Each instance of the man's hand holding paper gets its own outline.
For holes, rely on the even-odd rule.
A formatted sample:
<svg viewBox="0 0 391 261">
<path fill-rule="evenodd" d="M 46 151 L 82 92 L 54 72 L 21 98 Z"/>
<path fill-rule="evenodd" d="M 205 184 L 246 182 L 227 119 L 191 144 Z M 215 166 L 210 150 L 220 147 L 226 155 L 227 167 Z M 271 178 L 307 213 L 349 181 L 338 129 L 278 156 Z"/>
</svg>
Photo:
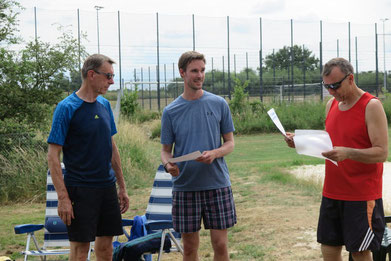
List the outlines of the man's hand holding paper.
<svg viewBox="0 0 391 261">
<path fill-rule="evenodd" d="M 349 158 L 348 153 L 348 151 L 352 148 L 340 147 L 334 147 L 332 150 L 325 152 L 322 153 L 323 156 L 333 161 L 339 162 Z"/>
<path fill-rule="evenodd" d="M 214 151 L 212 150 L 210 151 L 204 151 L 201 156 L 195 159 L 196 161 L 201 162 L 206 164 L 210 164 L 216 159 L 216 155 Z"/>
<path fill-rule="evenodd" d="M 340 159 L 344 157 L 343 151 L 340 149 L 337 151 L 333 150 L 332 143 L 329 135 L 326 131 L 318 130 L 295 130 L 295 134 L 290 133 L 288 132 L 286 133 L 274 109 L 270 109 L 268 113 L 270 117 L 276 126 L 281 132 L 285 136 L 285 140 L 290 148 L 296 148 L 297 153 L 300 154 L 331 160 L 334 164 L 338 165 L 336 159 Z"/>
</svg>

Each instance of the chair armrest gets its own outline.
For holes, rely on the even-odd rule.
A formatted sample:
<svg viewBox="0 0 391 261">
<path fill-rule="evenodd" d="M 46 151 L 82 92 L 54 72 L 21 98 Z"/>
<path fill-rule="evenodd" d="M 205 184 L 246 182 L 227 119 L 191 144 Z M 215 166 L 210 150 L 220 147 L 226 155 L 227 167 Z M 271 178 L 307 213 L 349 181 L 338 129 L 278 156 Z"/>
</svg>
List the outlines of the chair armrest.
<svg viewBox="0 0 391 261">
<path fill-rule="evenodd" d="M 122 219 L 122 224 L 123 228 L 125 226 L 133 226 L 134 221 L 132 220 L 134 219 Z"/>
<path fill-rule="evenodd" d="M 14 227 L 15 234 L 19 234 L 30 233 L 41 229 L 45 227 L 44 226 L 43 224 L 21 224 L 23 225 L 18 225 Z"/>
<path fill-rule="evenodd" d="M 45 226 L 47 230 L 51 233 L 62 233 L 67 232 L 67 228 L 63 221 L 62 221 L 60 217 L 56 216 L 57 217 L 49 217 L 45 218 Z"/>
<path fill-rule="evenodd" d="M 156 221 L 152 221 L 146 222 L 145 227 L 146 225 L 147 230 L 154 230 L 165 229 L 169 229 L 173 228 L 173 222 L 170 220 L 160 220 Z"/>
</svg>

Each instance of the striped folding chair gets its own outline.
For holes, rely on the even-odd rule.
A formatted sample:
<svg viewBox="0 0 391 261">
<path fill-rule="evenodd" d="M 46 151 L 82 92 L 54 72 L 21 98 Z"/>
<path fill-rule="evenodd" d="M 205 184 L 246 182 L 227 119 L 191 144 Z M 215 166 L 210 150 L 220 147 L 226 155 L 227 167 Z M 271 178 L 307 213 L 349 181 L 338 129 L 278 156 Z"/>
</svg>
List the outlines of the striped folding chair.
<svg viewBox="0 0 391 261">
<path fill-rule="evenodd" d="M 24 260 L 27 260 L 28 256 L 40 256 L 42 260 L 46 260 L 46 256 L 61 255 L 68 255 L 70 251 L 69 248 L 70 244 L 69 243 L 66 226 L 60 218 L 57 213 L 58 197 L 51 179 L 50 170 L 47 173 L 46 200 L 45 224 L 28 224 L 18 225 L 14 227 L 15 234 L 27 234 L 26 249 L 22 253 L 24 256 Z M 42 247 L 39 246 L 39 243 L 34 233 L 44 228 L 44 241 Z M 30 249 L 30 244 L 32 238 L 36 250 Z M 92 250 L 91 243 L 87 261 L 90 260 L 90 255 Z M 62 170 L 64 174 L 64 166 L 62 163 Z"/>
<path fill-rule="evenodd" d="M 162 230 L 161 244 L 159 254 L 158 260 L 160 260 L 160 257 L 163 251 L 164 239 L 168 234 L 172 242 L 173 247 L 170 251 L 180 251 L 183 255 L 183 249 L 180 243 L 181 235 L 173 230 L 172 221 L 172 178 L 171 174 L 165 172 L 163 165 L 160 165 L 157 170 L 155 177 L 153 186 L 146 212 L 146 220 L 147 218 L 146 226 L 148 230 L 153 231 Z"/>
<path fill-rule="evenodd" d="M 148 234 L 129 241 L 120 245 L 114 250 L 113 257 L 113 261 L 125 260 L 123 252 L 128 248 L 147 243 L 149 241 L 160 237 L 159 250 L 145 252 L 145 254 L 158 254 L 158 260 L 161 260 L 163 252 L 180 252 L 183 256 L 183 249 L 180 242 L 181 235 L 173 230 L 171 209 L 172 211 L 172 178 L 170 174 L 166 173 L 162 165 L 160 165 L 157 170 L 145 216 L 146 220 L 145 225 Z M 167 236 L 171 241 L 171 247 L 168 251 L 164 250 L 166 238 Z M 132 225 L 134 220 L 123 220 L 124 227 L 127 224 Z M 128 235 L 130 233 L 124 233 Z"/>
</svg>

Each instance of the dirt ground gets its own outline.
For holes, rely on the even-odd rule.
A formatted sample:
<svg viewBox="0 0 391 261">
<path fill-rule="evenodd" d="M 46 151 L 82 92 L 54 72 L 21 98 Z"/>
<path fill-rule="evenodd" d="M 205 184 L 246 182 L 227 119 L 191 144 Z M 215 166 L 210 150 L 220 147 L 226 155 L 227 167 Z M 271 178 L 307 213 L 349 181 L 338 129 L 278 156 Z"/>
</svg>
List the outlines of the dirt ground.
<svg viewBox="0 0 391 261">
<path fill-rule="evenodd" d="M 235 178 L 232 183 L 236 185 L 239 181 L 242 186 L 235 188 L 233 184 L 234 194 L 238 217 L 238 222 L 234 229 L 229 230 L 229 252 L 232 260 L 271 260 L 275 261 L 284 260 L 315 260 L 319 261 L 323 260 L 321 256 L 320 246 L 316 241 L 316 231 L 321 194 L 318 200 L 297 188 L 271 183 L 258 183 L 254 180 L 242 180 Z M 213 260 L 209 238 L 209 234 L 203 228 L 201 231 L 200 254 L 200 260 Z M 242 256 L 243 248 L 247 248 L 254 245 L 254 251 L 259 255 L 249 256 Z M 164 260 L 180 260 L 180 255 L 164 255 Z M 348 253 L 343 251 L 344 260 L 348 260 Z"/>
</svg>

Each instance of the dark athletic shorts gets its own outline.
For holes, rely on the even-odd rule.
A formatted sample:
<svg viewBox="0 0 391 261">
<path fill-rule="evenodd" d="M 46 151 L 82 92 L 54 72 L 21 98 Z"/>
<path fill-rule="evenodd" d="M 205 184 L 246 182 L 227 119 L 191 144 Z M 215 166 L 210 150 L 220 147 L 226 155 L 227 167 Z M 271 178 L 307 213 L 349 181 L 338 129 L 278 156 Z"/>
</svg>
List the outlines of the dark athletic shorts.
<svg viewBox="0 0 391 261">
<path fill-rule="evenodd" d="M 220 189 L 201 191 L 181 191 L 173 192 L 173 205 L 172 212 L 173 224 L 175 231 L 182 233 L 190 233 L 199 231 L 201 228 L 201 219 L 203 219 L 205 229 L 216 229 L 221 230 L 233 227 L 237 220 L 234 201 L 232 191 L 230 187 Z"/>
<path fill-rule="evenodd" d="M 71 220 L 71 225 L 67 226 L 69 239 L 70 241 L 81 242 L 89 242 L 94 241 L 96 236 L 114 236 L 123 234 L 122 227 L 122 220 L 119 205 L 117 193 L 115 184 L 113 186 L 101 188 L 77 187 L 69 186 L 67 189 L 69 196 L 72 202 L 75 219 Z"/>
<path fill-rule="evenodd" d="M 329 198 L 323 197 L 320 209 L 317 237 L 318 242 L 325 245 L 336 246 L 345 245 L 348 252 L 359 252 L 367 250 L 379 250 L 385 227 L 385 223 L 382 199 L 367 201 L 350 201 L 334 200 Z"/>
</svg>

